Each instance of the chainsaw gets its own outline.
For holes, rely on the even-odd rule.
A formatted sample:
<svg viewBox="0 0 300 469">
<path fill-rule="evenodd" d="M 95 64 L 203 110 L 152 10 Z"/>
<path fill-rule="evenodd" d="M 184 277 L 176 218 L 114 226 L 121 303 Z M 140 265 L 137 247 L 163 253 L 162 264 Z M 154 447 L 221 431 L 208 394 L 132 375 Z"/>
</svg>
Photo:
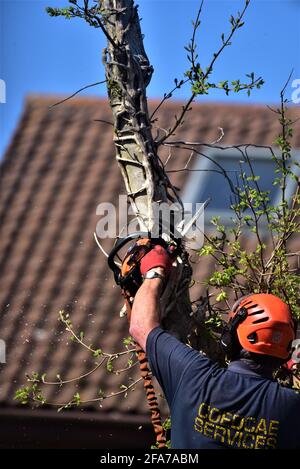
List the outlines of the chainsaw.
<svg viewBox="0 0 300 469">
<path fill-rule="evenodd" d="M 188 221 L 182 219 L 169 236 L 169 241 L 166 241 L 163 237 L 153 238 L 150 232 L 135 232 L 123 238 L 119 238 L 108 256 L 108 264 L 113 272 L 116 283 L 120 286 L 122 290 L 131 293 L 132 298 L 141 285 L 143 280 L 139 268 L 139 264 L 143 256 L 146 255 L 156 244 L 163 246 L 170 255 L 174 258 L 182 252 L 182 240 L 202 213 L 209 202 L 209 198 L 196 212 Z M 121 249 L 132 240 L 136 240 L 134 244 L 128 249 L 121 266 L 114 258 L 118 256 Z"/>
<path fill-rule="evenodd" d="M 166 241 L 162 238 L 151 238 L 150 234 L 146 232 L 137 232 L 131 234 L 124 238 L 119 238 L 108 257 L 108 264 L 114 274 L 115 282 L 119 285 L 126 300 L 131 304 L 137 291 L 143 282 L 143 278 L 140 272 L 140 263 L 143 257 L 152 249 L 157 245 L 161 245 L 174 258 L 180 253 L 181 243 L 181 239 L 176 240 Z M 135 242 L 128 249 L 121 266 L 116 262 L 115 257 L 119 255 L 120 250 L 127 244 L 135 239 Z"/>
</svg>

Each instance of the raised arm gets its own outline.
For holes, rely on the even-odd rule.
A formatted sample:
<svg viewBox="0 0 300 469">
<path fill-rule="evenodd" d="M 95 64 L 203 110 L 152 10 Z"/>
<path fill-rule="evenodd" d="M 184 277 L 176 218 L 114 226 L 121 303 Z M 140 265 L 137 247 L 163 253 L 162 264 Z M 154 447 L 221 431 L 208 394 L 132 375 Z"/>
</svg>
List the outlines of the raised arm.
<svg viewBox="0 0 300 469">
<path fill-rule="evenodd" d="M 146 342 L 148 335 L 155 327 L 159 326 L 160 316 L 160 306 L 159 301 L 163 286 L 163 280 L 159 278 L 155 278 L 151 279 L 145 279 L 142 285 L 136 294 L 131 313 L 130 326 L 129 333 L 141 347 L 145 350 L 146 346 Z M 155 271 L 164 276 L 164 268 L 157 267 L 150 270 Z"/>
<path fill-rule="evenodd" d="M 157 244 L 147 255 L 142 258 L 140 268 L 142 275 L 146 277 L 142 285 L 136 294 L 131 313 L 129 332 L 139 345 L 145 350 L 147 338 L 152 329 L 159 325 L 160 319 L 160 307 L 159 302 L 160 296 L 163 290 L 164 284 L 172 266 L 172 259 L 164 248 Z M 156 273 L 160 276 L 155 279 Z M 152 276 L 153 278 L 146 278 Z"/>
</svg>

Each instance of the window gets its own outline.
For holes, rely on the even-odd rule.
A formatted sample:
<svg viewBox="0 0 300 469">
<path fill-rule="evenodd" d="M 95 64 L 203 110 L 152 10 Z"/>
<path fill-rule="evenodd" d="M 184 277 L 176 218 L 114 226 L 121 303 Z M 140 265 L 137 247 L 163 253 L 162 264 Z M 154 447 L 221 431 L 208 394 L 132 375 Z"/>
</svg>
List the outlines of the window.
<svg viewBox="0 0 300 469">
<path fill-rule="evenodd" d="M 204 202 L 208 199 L 211 199 L 205 211 L 204 221 L 207 228 L 212 217 L 219 216 L 223 224 L 230 225 L 234 213 L 229 207 L 234 201 L 234 197 L 229 183 L 221 172 L 221 167 L 226 171 L 229 178 L 232 182 L 233 186 L 239 186 L 242 182 L 239 176 L 242 167 L 247 176 L 251 175 L 250 168 L 242 154 L 239 150 L 232 148 L 204 148 L 200 151 L 206 156 L 196 156 L 197 159 L 192 169 L 197 171 L 191 172 L 185 187 L 182 198 L 184 202 Z M 267 148 L 247 147 L 247 153 L 251 163 L 255 176 L 260 176 L 258 183 L 261 191 L 270 191 L 270 203 L 277 206 L 280 202 L 280 192 L 279 185 L 275 186 L 271 184 L 276 176 L 274 172 L 276 164 L 271 157 L 271 152 Z M 291 197 L 296 188 L 296 182 L 289 178 L 286 194 L 287 199 Z M 300 151 L 293 151 L 292 158 L 300 162 Z M 294 166 L 297 170 L 297 175 L 300 176 L 300 172 L 298 167 Z M 277 150 L 273 150 L 275 155 L 279 157 Z M 240 147 L 244 151 L 246 147 Z"/>
</svg>

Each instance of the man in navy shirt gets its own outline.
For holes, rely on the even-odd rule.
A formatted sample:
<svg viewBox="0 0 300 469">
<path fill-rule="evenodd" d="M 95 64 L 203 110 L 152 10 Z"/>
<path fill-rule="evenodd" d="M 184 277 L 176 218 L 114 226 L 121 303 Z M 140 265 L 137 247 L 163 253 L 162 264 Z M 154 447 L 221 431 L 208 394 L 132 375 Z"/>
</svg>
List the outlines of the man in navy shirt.
<svg viewBox="0 0 300 469">
<path fill-rule="evenodd" d="M 136 295 L 131 314 L 130 333 L 147 353 L 151 369 L 162 387 L 170 409 L 171 417 L 171 447 L 178 449 L 255 449 L 300 448 L 300 394 L 295 390 L 283 387 L 273 380 L 272 373 L 282 363 L 288 359 L 292 342 L 295 336 L 293 322 L 288 306 L 276 296 L 268 294 L 255 294 L 244 297 L 235 304 L 221 341 L 231 361 L 227 369 L 221 367 L 202 354 L 182 343 L 161 328 L 159 322 L 159 301 L 165 279 L 171 267 L 171 258 L 161 246 L 157 246 L 142 259 L 140 268 L 145 280 Z"/>
</svg>

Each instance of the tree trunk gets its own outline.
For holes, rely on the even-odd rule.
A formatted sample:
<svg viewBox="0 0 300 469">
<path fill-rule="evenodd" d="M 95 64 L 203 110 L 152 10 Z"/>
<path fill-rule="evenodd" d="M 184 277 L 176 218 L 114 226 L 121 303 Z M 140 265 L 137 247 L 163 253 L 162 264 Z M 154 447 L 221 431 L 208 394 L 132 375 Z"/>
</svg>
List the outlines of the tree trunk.
<svg viewBox="0 0 300 469">
<path fill-rule="evenodd" d="M 110 39 L 103 55 L 106 71 L 108 93 L 114 121 L 114 140 L 116 148 L 116 157 L 121 170 L 130 202 L 139 222 L 140 230 L 147 231 L 153 227 L 154 219 L 152 202 L 167 202 L 172 199 L 167 190 L 172 187 L 157 154 L 157 146 L 152 135 L 146 95 L 146 88 L 150 81 L 153 70 L 144 49 L 137 8 L 132 0 L 105 0 L 101 3 L 104 8 L 103 19 Z M 184 342 L 188 341 L 195 347 L 199 347 L 197 336 L 194 332 L 196 326 L 192 311 L 189 295 L 189 287 L 192 272 L 188 260 L 188 255 L 184 253 L 183 258 L 184 262 L 178 266 L 171 278 L 162 299 L 162 321 L 163 327 L 171 332 Z"/>
</svg>

